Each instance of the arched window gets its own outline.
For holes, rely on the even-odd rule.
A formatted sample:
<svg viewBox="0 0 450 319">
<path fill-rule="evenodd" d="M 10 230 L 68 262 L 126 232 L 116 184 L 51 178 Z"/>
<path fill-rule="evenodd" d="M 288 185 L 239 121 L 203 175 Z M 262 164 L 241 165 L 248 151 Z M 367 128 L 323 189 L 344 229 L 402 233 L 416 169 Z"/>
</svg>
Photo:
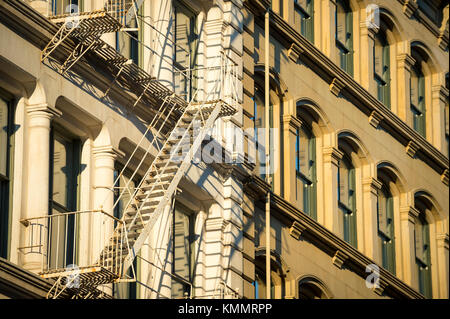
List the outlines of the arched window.
<svg viewBox="0 0 450 319">
<path fill-rule="evenodd" d="M 271 281 L 270 279 L 271 287 L 270 292 L 271 294 L 270 299 L 280 299 L 284 298 L 285 294 L 285 275 L 283 272 L 282 267 L 278 260 L 271 259 Z M 255 260 L 255 280 L 253 283 L 255 291 L 255 299 L 267 299 L 266 290 L 266 268 L 265 255 L 258 255 Z M 272 258 L 278 259 L 280 257 L 274 257 L 272 254 Z"/>
<path fill-rule="evenodd" d="M 416 270 L 418 275 L 419 291 L 428 298 L 432 297 L 431 265 L 430 242 L 430 236 L 429 225 L 426 216 L 428 211 L 429 214 L 429 205 L 419 197 L 415 197 L 415 208 L 420 212 L 415 222 L 415 250 Z"/>
<path fill-rule="evenodd" d="M 342 234 L 345 241 L 355 247 L 357 246 L 356 221 L 356 192 L 355 169 L 348 155 L 346 153 L 339 163 L 338 172 L 338 203 L 340 234 Z"/>
<path fill-rule="evenodd" d="M 378 193 L 377 211 L 378 223 L 378 234 L 381 250 L 382 262 L 382 266 L 395 275 L 395 254 L 394 231 L 394 210 L 393 197 L 387 182 L 382 181 L 382 186 Z"/>
<path fill-rule="evenodd" d="M 300 280 L 298 284 L 298 293 L 299 299 L 305 300 L 320 299 L 329 299 L 329 297 L 325 290 L 323 286 L 317 279 L 313 278 L 306 278 L 301 280 Z"/>
<path fill-rule="evenodd" d="M 375 35 L 374 52 L 374 77 L 377 87 L 377 97 L 386 107 L 390 108 L 390 47 L 387 38 L 386 32 L 383 28 Z"/>
<path fill-rule="evenodd" d="M 336 30 L 336 47 L 337 47 L 340 60 L 340 67 L 348 73 L 353 76 L 353 21 L 352 12 L 349 5 L 348 0 L 336 0 L 336 12 L 335 16 Z"/>
<path fill-rule="evenodd" d="M 315 138 L 310 128 L 307 128 L 305 124 L 302 125 L 297 131 L 295 150 L 296 154 L 296 161 L 295 165 L 296 169 L 296 189 L 297 199 L 301 206 L 302 211 L 304 212 L 314 219 L 316 218 L 316 153 Z"/>
<path fill-rule="evenodd" d="M 294 24 L 299 32 L 311 42 L 314 42 L 314 0 L 294 0 L 294 8 L 295 12 L 294 19 Z"/>
</svg>

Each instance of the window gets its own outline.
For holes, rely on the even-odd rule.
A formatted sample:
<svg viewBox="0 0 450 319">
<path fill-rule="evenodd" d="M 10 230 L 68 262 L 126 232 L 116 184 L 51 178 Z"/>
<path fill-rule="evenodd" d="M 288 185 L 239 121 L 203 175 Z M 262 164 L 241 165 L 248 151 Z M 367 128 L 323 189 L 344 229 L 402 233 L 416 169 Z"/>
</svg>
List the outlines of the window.
<svg viewBox="0 0 450 319">
<path fill-rule="evenodd" d="M 425 204 L 420 201 L 421 200 L 416 199 L 415 204 L 416 209 L 418 209 L 420 213 L 415 223 L 415 253 L 416 267 L 418 276 L 419 290 L 422 294 L 428 298 L 432 297 L 431 267 L 430 246 L 430 242 L 429 225 L 426 219 L 427 208 Z"/>
<path fill-rule="evenodd" d="M 441 27 L 441 25 L 443 18 L 443 9 L 448 3 L 448 1 L 424 0 L 417 0 L 417 3 L 420 11 L 424 13 L 426 17 L 428 17 L 436 26 Z"/>
<path fill-rule="evenodd" d="M 324 291 L 319 283 L 315 279 L 311 278 L 307 278 L 300 281 L 299 281 L 298 285 L 299 293 L 299 299 L 303 300 L 322 299 L 328 299 L 327 295 Z"/>
<path fill-rule="evenodd" d="M 191 293 L 190 288 L 193 282 L 195 259 L 195 246 L 195 235 L 194 231 L 195 221 L 195 213 L 180 203 L 176 201 L 173 217 L 173 268 L 172 272 L 174 276 L 172 278 L 172 298 L 183 298 Z"/>
<path fill-rule="evenodd" d="M 69 14 L 70 13 L 81 12 L 81 8 L 77 8 L 82 5 L 82 1 L 76 0 L 53 0 L 52 3 L 52 13 L 55 15 Z M 72 4 L 72 7 L 68 7 L 71 6 Z"/>
<path fill-rule="evenodd" d="M 121 219 L 125 211 L 126 207 L 134 192 L 136 187 L 139 183 L 140 178 L 135 175 L 132 181 L 131 179 L 132 173 L 126 170 L 122 174 L 122 175 L 118 181 L 117 178 L 122 170 L 122 166 L 116 164 L 116 168 L 114 171 L 114 180 L 116 181 L 114 193 L 114 203 L 117 203 L 114 208 L 114 217 Z M 114 298 L 121 299 L 137 299 L 137 286 L 136 282 L 131 282 L 125 283 L 113 283 L 113 292 Z M 133 266 L 138 280 L 139 275 L 137 258 L 134 258 Z M 133 278 L 132 268 L 130 267 L 127 274 L 129 278 Z M 124 189 L 125 190 L 121 197 L 120 195 Z M 114 227 L 117 227 L 116 221 Z"/>
<path fill-rule="evenodd" d="M 382 262 L 382 266 L 395 275 L 395 254 L 394 231 L 394 210 L 393 197 L 387 184 L 383 183 L 381 188 L 378 192 L 377 210 L 378 224 L 378 234 L 381 250 Z"/>
<path fill-rule="evenodd" d="M 411 92 L 410 96 L 411 100 L 411 110 L 413 117 L 413 128 L 421 135 L 425 138 L 426 132 L 426 116 L 425 93 L 425 80 L 421 65 L 421 60 L 416 60 L 416 64 L 412 67 L 411 78 Z"/>
<path fill-rule="evenodd" d="M 377 87 L 377 97 L 386 107 L 390 108 L 390 49 L 389 45 L 385 31 L 381 30 L 375 35 L 374 56 L 374 76 Z"/>
<path fill-rule="evenodd" d="M 353 76 L 353 23 L 352 12 L 347 0 L 336 0 L 336 13 L 335 17 L 336 23 L 336 46 L 338 50 L 338 54 L 340 58 L 340 64 L 341 68 L 351 75 Z"/>
<path fill-rule="evenodd" d="M 120 31 L 116 32 L 116 50 L 119 52 L 125 57 L 132 60 L 135 65 L 141 66 L 142 47 L 140 45 L 142 35 L 138 28 L 140 21 L 137 21 L 134 17 L 130 22 L 128 27 L 126 31 Z M 138 12 L 139 15 L 139 9 Z"/>
<path fill-rule="evenodd" d="M 294 17 L 294 25 L 297 27 L 297 31 L 305 37 L 311 42 L 314 42 L 314 0 L 294 0 L 294 8 L 295 12 Z"/>
<path fill-rule="evenodd" d="M 355 169 L 352 165 L 350 159 L 345 155 L 344 158 L 340 161 L 338 169 L 338 209 L 340 216 L 340 233 L 343 234 L 343 239 L 354 247 L 357 245 L 356 226 L 356 202 L 355 179 Z"/>
<path fill-rule="evenodd" d="M 75 241 L 74 226 L 76 221 L 74 215 L 63 215 L 64 213 L 76 211 L 78 206 L 78 181 L 80 169 L 80 141 L 62 133 L 62 131 L 52 126 L 50 137 L 51 137 L 50 150 L 50 196 L 49 215 L 57 215 L 51 219 L 52 223 L 48 227 L 53 229 L 50 233 L 51 238 L 48 243 L 52 246 L 49 250 L 49 262 L 51 268 L 58 268 L 67 266 L 76 262 L 74 245 Z"/>
<path fill-rule="evenodd" d="M 299 128 L 297 131 L 295 150 L 296 154 L 296 161 L 295 165 L 296 169 L 296 189 L 297 199 L 302 206 L 301 209 L 312 218 L 316 219 L 316 170 L 315 147 L 315 138 L 309 129 L 303 128 Z"/>
<path fill-rule="evenodd" d="M 197 20 L 197 16 L 196 13 L 178 1 L 174 1 L 174 20 L 175 28 L 174 37 L 175 41 L 174 66 L 177 71 L 183 71 L 192 68 L 196 65 L 196 54 L 198 47 L 198 37 L 196 24 Z M 194 94 L 196 87 L 196 74 L 190 73 L 188 78 L 185 72 L 180 72 L 175 74 L 175 82 L 176 92 L 187 97 L 187 101 Z"/>
<path fill-rule="evenodd" d="M 13 111 L 12 104 L 0 96 L 0 257 L 7 258 L 8 256 L 9 234 L 11 191 L 11 157 L 12 141 Z"/>
</svg>

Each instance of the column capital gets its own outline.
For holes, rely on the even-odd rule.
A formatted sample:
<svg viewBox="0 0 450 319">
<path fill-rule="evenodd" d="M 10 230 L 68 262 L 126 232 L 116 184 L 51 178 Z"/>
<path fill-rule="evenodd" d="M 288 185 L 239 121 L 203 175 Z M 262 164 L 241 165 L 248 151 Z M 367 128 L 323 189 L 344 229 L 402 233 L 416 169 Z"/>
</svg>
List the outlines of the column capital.
<svg viewBox="0 0 450 319">
<path fill-rule="evenodd" d="M 126 155 L 121 151 L 116 149 L 112 146 L 110 145 L 106 145 L 108 146 L 93 146 L 92 151 L 92 152 L 94 159 L 103 158 L 110 158 L 115 159 L 119 156 L 121 156 L 122 157 Z"/>
<path fill-rule="evenodd" d="M 344 154 L 338 149 L 334 147 L 326 147 L 328 148 L 324 148 L 323 151 L 324 162 L 330 162 L 335 165 L 338 166 L 339 162 L 342 158 Z"/>
<path fill-rule="evenodd" d="M 418 217 L 420 213 L 415 207 L 411 206 L 402 206 L 404 207 L 400 207 L 400 219 L 403 220 L 407 220 L 413 224 L 415 224 L 415 221 Z"/>
<path fill-rule="evenodd" d="M 301 119 L 298 118 L 293 115 L 289 114 L 287 115 L 283 115 L 282 118 L 283 126 L 285 130 L 288 129 L 292 132 L 290 133 L 296 134 L 296 130 L 301 127 L 302 123 Z"/>
<path fill-rule="evenodd" d="M 443 102 L 445 103 L 448 100 L 449 96 L 449 90 L 443 86 L 441 85 L 433 85 L 432 88 L 432 98 L 435 99 L 439 99 Z"/>
<path fill-rule="evenodd" d="M 361 21 L 360 23 L 360 27 L 361 33 L 363 36 L 366 35 L 371 39 L 373 40 L 378 32 L 379 30 L 379 26 L 369 21 Z"/>
<path fill-rule="evenodd" d="M 417 61 L 409 54 L 405 53 L 401 53 L 397 55 L 398 68 L 402 69 L 403 68 L 408 70 L 409 72 L 411 68 L 415 63 Z"/>
<path fill-rule="evenodd" d="M 437 241 L 437 245 L 439 247 L 437 248 L 442 247 L 446 249 L 449 250 L 449 234 L 447 233 L 438 233 L 436 237 Z"/>
<path fill-rule="evenodd" d="M 379 194 L 378 193 L 378 190 L 380 190 L 382 186 L 382 182 L 377 179 L 373 177 L 367 177 L 369 178 L 365 178 L 362 180 L 362 184 L 365 190 L 367 190 L 367 187 L 370 187 L 370 191 L 375 195 Z"/>
<path fill-rule="evenodd" d="M 441 175 L 441 181 L 447 186 L 449 186 L 449 170 L 447 169 L 445 169 L 443 173 Z"/>
<path fill-rule="evenodd" d="M 62 114 L 62 112 L 46 103 L 41 103 L 39 104 L 26 104 L 26 111 L 30 117 L 30 118 L 41 117 L 47 118 L 50 119 L 54 117 L 60 117 Z"/>
</svg>

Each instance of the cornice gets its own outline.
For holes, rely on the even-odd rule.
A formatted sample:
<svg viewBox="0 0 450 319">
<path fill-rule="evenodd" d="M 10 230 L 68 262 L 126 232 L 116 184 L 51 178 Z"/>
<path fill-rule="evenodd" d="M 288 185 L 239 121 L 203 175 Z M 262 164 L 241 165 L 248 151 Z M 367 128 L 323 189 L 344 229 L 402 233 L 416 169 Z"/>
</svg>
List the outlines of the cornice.
<svg viewBox="0 0 450 319">
<path fill-rule="evenodd" d="M 358 274 L 363 278 L 367 276 L 366 270 L 366 266 L 376 264 L 375 262 L 347 243 L 338 237 L 330 231 L 305 214 L 281 197 L 275 194 L 271 194 L 271 210 L 272 214 L 279 214 L 283 217 L 279 219 L 284 222 L 287 227 L 290 227 L 295 238 L 299 233 L 328 253 L 332 258 L 332 262 L 339 268 L 344 266 Z M 407 298 L 422 299 L 424 296 L 384 268 L 379 265 L 380 273 L 380 278 L 383 278 L 383 292 L 392 296 L 400 298 Z"/>
<path fill-rule="evenodd" d="M 336 87 L 329 87 L 343 95 L 358 107 L 364 113 L 369 117 L 376 110 L 377 117 L 384 119 L 378 124 L 382 127 L 399 142 L 406 147 L 412 140 L 417 146 L 417 152 L 421 153 L 420 159 L 426 163 L 431 167 L 440 175 L 449 167 L 448 158 L 417 132 L 386 107 L 374 96 L 370 93 L 358 83 L 347 73 L 339 67 L 310 42 L 302 36 L 280 16 L 278 14 L 271 12 L 270 19 L 272 34 L 279 34 L 278 41 L 289 50 L 294 42 L 302 52 L 301 56 L 302 62 L 318 73 L 323 79 L 329 83 L 333 83 L 334 79 L 340 79 L 335 81 Z M 258 6 L 258 1 L 252 0 L 247 0 L 247 3 L 251 3 L 251 7 Z M 261 23 L 261 17 L 259 17 L 259 23 Z"/>
</svg>

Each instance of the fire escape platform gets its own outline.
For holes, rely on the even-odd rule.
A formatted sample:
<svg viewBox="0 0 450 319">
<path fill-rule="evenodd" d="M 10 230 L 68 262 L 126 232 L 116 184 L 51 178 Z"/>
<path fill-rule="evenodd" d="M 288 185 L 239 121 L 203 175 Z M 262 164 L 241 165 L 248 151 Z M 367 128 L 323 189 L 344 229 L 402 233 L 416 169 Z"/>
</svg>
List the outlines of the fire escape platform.
<svg viewBox="0 0 450 319">
<path fill-rule="evenodd" d="M 91 282 L 95 282 L 99 284 L 110 283 L 114 281 L 119 278 L 117 274 L 115 274 L 109 270 L 104 267 L 98 266 L 94 266 L 92 267 L 80 267 L 76 269 L 69 269 L 65 268 L 59 269 L 52 269 L 52 270 L 40 273 L 40 277 L 44 278 L 65 277 L 77 275 L 81 281 Z"/>
</svg>

